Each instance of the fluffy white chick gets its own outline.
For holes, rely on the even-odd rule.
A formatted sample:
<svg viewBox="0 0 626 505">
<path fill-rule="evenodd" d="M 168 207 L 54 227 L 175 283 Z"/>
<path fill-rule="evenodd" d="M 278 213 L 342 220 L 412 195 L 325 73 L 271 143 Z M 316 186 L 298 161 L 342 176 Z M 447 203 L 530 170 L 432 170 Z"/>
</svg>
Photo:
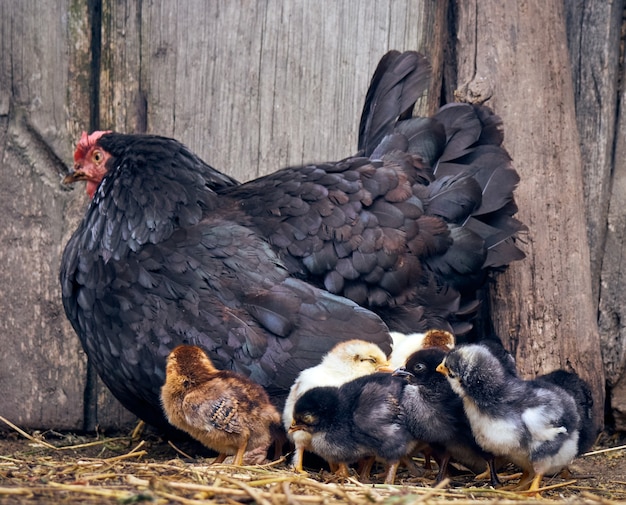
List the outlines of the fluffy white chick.
<svg viewBox="0 0 626 505">
<path fill-rule="evenodd" d="M 416 352 L 427 347 L 437 347 L 447 351 L 453 349 L 455 345 L 455 336 L 446 330 L 432 329 L 424 333 L 418 333 L 406 334 L 398 332 L 389 332 L 392 339 L 392 352 L 389 358 L 389 366 L 394 370 L 405 366 L 409 357 Z"/>
<path fill-rule="evenodd" d="M 293 414 L 296 401 L 307 391 L 316 387 L 331 386 L 337 387 L 356 378 L 380 371 L 392 372 L 386 354 L 375 344 L 361 340 L 355 339 L 339 343 L 325 355 L 320 363 L 316 366 L 302 371 L 292 386 L 283 410 L 283 423 L 287 433 L 293 422 Z M 288 435 L 295 447 L 293 462 L 294 469 L 299 472 L 303 472 L 302 464 L 304 451 L 310 444 L 311 435 L 305 431 L 296 431 Z"/>
</svg>

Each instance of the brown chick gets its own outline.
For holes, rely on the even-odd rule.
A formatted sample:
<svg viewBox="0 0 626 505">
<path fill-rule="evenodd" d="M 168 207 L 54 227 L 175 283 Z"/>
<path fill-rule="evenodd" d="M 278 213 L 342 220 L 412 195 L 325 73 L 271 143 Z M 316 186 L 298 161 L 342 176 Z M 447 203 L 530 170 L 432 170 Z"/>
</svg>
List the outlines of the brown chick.
<svg viewBox="0 0 626 505">
<path fill-rule="evenodd" d="M 220 453 L 214 462 L 222 463 L 228 455 L 235 455 L 234 465 L 243 465 L 244 453 L 249 452 L 253 456 L 263 455 L 254 462 L 264 459 L 271 441 L 271 425 L 280 425 L 280 415 L 271 403 L 264 388 L 245 377 L 229 370 L 217 370 L 207 355 L 199 346 L 181 345 L 172 350 L 167 359 L 165 382 L 161 390 L 161 400 L 163 409 L 169 422 L 176 427 L 186 432 L 209 448 Z"/>
</svg>

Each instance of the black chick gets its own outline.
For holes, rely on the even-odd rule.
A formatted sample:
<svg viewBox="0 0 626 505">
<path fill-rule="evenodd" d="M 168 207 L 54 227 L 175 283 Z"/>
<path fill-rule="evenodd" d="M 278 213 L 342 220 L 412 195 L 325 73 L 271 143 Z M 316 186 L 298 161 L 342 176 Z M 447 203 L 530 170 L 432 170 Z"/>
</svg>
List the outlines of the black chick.
<svg viewBox="0 0 626 505">
<path fill-rule="evenodd" d="M 347 465 L 365 458 L 376 457 L 388 462 L 388 466 L 385 483 L 393 483 L 400 460 L 412 451 L 416 442 L 404 424 L 401 400 L 406 381 L 387 373 L 377 373 L 355 379 L 339 387 L 322 387 L 309 390 L 298 399 L 295 405 L 292 425 L 289 431 L 306 430 L 311 436 L 309 449 L 327 461 L 332 467 L 337 465 L 342 475 L 347 475 Z"/>
<path fill-rule="evenodd" d="M 405 377 L 408 381 L 408 386 L 404 390 L 402 405 L 405 412 L 405 422 L 415 438 L 430 445 L 439 462 L 439 471 L 435 482 L 439 482 L 446 476 L 448 464 L 451 459 L 460 463 L 475 471 L 482 470 L 486 462 L 489 468 L 491 483 L 496 488 L 500 483 L 495 470 L 494 456 L 480 447 L 474 437 L 461 400 L 452 390 L 446 379 L 436 369 L 445 357 L 447 352 L 440 348 L 433 347 L 423 349 L 412 354 L 408 359 L 406 365 L 395 371 L 394 375 Z"/>
<path fill-rule="evenodd" d="M 576 374 L 563 370 L 557 370 L 540 376 L 536 378 L 536 382 L 543 383 L 548 387 L 555 387 L 563 389 L 573 396 L 576 404 L 581 421 L 581 425 L 579 431 L 577 455 L 581 455 L 589 450 L 595 442 L 598 430 L 593 419 L 593 397 L 590 389 L 587 383 Z"/>
<path fill-rule="evenodd" d="M 589 443 L 595 430 L 591 423 L 591 409 L 593 402 L 588 386 L 576 374 L 560 370 L 533 380 L 523 380 L 507 368 L 507 361 L 496 355 L 486 346 L 478 344 L 460 345 L 448 354 L 437 370 L 446 375 L 452 388 L 461 398 L 476 440 L 483 449 L 513 462 L 521 467 L 524 472 L 518 488 L 535 491 L 539 488 L 543 475 L 558 472 L 583 451 Z"/>
</svg>

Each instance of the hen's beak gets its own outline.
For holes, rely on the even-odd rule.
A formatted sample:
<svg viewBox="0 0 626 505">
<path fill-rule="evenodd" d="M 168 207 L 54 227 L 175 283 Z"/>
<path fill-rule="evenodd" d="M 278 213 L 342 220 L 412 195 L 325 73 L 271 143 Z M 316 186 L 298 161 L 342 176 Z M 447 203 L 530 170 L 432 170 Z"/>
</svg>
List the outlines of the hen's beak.
<svg viewBox="0 0 626 505">
<path fill-rule="evenodd" d="M 438 365 L 436 369 L 436 371 L 446 376 L 446 378 L 449 374 L 449 371 L 447 367 L 445 365 L 445 361 L 444 361 Z"/>
<path fill-rule="evenodd" d="M 88 174 L 84 171 L 80 165 L 75 165 L 73 169 L 63 178 L 63 184 L 72 184 L 79 181 L 84 181 L 89 179 Z"/>
</svg>

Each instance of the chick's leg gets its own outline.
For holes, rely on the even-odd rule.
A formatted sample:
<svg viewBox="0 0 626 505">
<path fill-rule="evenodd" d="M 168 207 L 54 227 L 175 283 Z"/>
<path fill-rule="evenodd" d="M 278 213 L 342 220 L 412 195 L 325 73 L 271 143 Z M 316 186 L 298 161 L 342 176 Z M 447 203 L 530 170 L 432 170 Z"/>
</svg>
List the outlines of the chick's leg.
<svg viewBox="0 0 626 505">
<path fill-rule="evenodd" d="M 369 457 L 365 458 L 359 462 L 359 468 L 358 472 L 359 474 L 359 478 L 361 481 L 365 481 L 369 479 L 371 472 L 373 466 L 375 462 L 375 457 Z"/>
<path fill-rule="evenodd" d="M 451 458 L 450 454 L 446 452 L 439 463 L 439 470 L 435 480 L 436 484 L 438 484 L 443 481 L 447 474 L 448 465 Z"/>
<path fill-rule="evenodd" d="M 405 466 L 406 466 L 409 471 L 412 475 L 416 477 L 420 477 L 424 475 L 425 470 L 420 468 L 413 460 L 411 456 L 405 456 L 399 461 Z"/>
<path fill-rule="evenodd" d="M 490 483 L 492 487 L 496 488 L 501 486 L 501 482 L 496 471 L 496 467 L 495 458 L 489 458 L 487 461 L 487 469 L 483 472 L 475 476 L 475 480 L 485 480 L 488 478 L 490 479 Z"/>
<path fill-rule="evenodd" d="M 350 471 L 347 464 L 345 462 L 341 462 L 337 464 L 336 465 L 336 470 L 334 470 L 334 474 L 339 477 L 343 478 L 347 478 L 350 477 Z M 332 465 L 331 468 L 332 470 Z"/>
<path fill-rule="evenodd" d="M 246 448 L 248 444 L 249 437 L 244 437 L 237 449 L 237 452 L 234 459 L 233 465 L 236 466 L 241 466 L 243 463 L 243 459 Z"/>
<path fill-rule="evenodd" d="M 228 456 L 227 454 L 223 453 L 219 453 L 218 455 L 213 462 L 215 464 L 219 464 L 223 463 Z"/>
<path fill-rule="evenodd" d="M 523 491 L 527 490 L 534 477 L 534 472 L 524 469 L 522 473 L 518 484 L 509 484 L 501 488 L 501 489 L 509 491 Z M 518 474 L 512 476 L 508 476 L 504 479 L 509 480 L 509 478 L 514 477 Z"/>
<path fill-rule="evenodd" d="M 543 476 L 543 474 L 541 473 L 536 473 L 530 485 L 529 490 L 530 491 L 535 492 L 538 497 L 539 495 L 538 490 L 539 490 Z"/>
<path fill-rule="evenodd" d="M 530 485 L 535 481 L 536 475 L 534 471 L 524 470 L 521 477 L 518 485 L 517 486 L 517 490 L 528 490 Z"/>
<path fill-rule="evenodd" d="M 292 463 L 294 471 L 301 473 L 308 473 L 303 470 L 303 466 L 304 448 L 300 444 L 296 444 L 295 449 L 293 456 Z"/>
<path fill-rule="evenodd" d="M 384 483 L 393 485 L 395 481 L 396 474 L 400 463 L 399 461 L 395 461 L 397 462 L 390 463 L 385 477 Z"/>
</svg>

